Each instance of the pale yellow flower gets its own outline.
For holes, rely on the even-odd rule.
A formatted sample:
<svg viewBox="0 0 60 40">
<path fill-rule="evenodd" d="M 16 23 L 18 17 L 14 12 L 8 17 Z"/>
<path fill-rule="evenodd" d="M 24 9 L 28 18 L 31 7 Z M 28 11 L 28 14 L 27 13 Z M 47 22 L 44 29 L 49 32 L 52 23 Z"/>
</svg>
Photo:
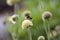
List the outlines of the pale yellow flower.
<svg viewBox="0 0 60 40">
<path fill-rule="evenodd" d="M 31 12 L 28 10 L 27 10 L 23 12 L 24 16 L 29 15 L 30 15 Z"/>
<path fill-rule="evenodd" d="M 32 21 L 31 12 L 28 10 L 24 11 L 23 14 L 24 18 Z"/>
<path fill-rule="evenodd" d="M 43 11 L 42 18 L 43 21 L 48 20 L 52 17 L 52 13 L 48 11 L 45 11 L 44 13 Z"/>
<path fill-rule="evenodd" d="M 32 21 L 28 20 L 24 20 L 22 23 L 22 29 L 27 29 L 31 27 L 32 25 L 33 27 L 33 25 Z"/>
<path fill-rule="evenodd" d="M 55 29 L 58 33 L 60 30 L 60 25 L 57 25 L 55 28 Z"/>
<path fill-rule="evenodd" d="M 57 32 L 54 30 L 52 31 L 51 31 L 49 35 L 51 39 L 52 38 L 53 38 L 57 36 Z"/>
<path fill-rule="evenodd" d="M 38 40 L 45 40 L 45 37 L 44 36 L 40 36 L 39 35 Z"/>
<path fill-rule="evenodd" d="M 30 16 L 31 12 L 29 10 L 25 10 L 23 13 L 23 15 L 24 17 L 29 16 Z"/>
<path fill-rule="evenodd" d="M 20 2 L 20 0 L 7 0 L 6 3 L 10 6 L 14 5 L 16 3 Z"/>
<path fill-rule="evenodd" d="M 53 36 L 56 37 L 57 36 L 57 32 L 56 31 L 52 31 Z"/>
<path fill-rule="evenodd" d="M 13 15 L 8 17 L 8 21 L 12 23 L 12 24 L 16 24 L 16 20 L 18 19 L 15 18 L 18 18 L 18 15 Z"/>
</svg>

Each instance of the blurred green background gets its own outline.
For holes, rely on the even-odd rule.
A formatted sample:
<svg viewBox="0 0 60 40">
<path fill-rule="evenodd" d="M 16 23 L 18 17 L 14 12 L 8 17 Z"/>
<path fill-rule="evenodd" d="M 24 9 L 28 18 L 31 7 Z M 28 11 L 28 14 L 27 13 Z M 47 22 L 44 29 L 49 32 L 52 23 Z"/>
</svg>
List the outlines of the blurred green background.
<svg viewBox="0 0 60 40">
<path fill-rule="evenodd" d="M 42 13 L 45 11 L 50 11 L 52 14 L 53 15 L 51 20 L 49 21 L 50 25 L 50 27 L 51 31 L 55 29 L 54 28 L 58 25 L 60 25 L 60 0 L 22 0 L 23 6 L 24 4 L 23 8 L 20 9 L 16 9 L 18 10 L 16 14 L 20 15 L 19 16 L 19 17 L 16 24 L 15 25 L 11 24 L 9 28 L 8 27 L 9 30 L 12 34 L 14 36 L 13 34 L 17 35 L 16 34 L 16 29 L 18 26 L 18 30 L 17 34 L 18 40 L 29 40 L 28 35 L 28 34 L 27 30 L 22 30 L 21 26 L 24 19 L 23 15 L 23 11 L 25 11 L 25 9 L 31 11 L 31 13 L 33 25 L 30 30 L 31 30 L 32 36 L 32 40 L 38 40 L 36 39 L 40 36 L 45 36 L 46 40 L 47 40 L 47 38 L 43 25 L 44 27 L 44 24 L 42 20 Z M 55 37 L 52 37 L 54 38 L 50 40 L 60 40 L 60 34 L 59 34 Z M 46 23 L 46 25 L 47 25 L 47 24 Z M 50 34 L 49 33 L 49 35 L 50 35 Z"/>
</svg>

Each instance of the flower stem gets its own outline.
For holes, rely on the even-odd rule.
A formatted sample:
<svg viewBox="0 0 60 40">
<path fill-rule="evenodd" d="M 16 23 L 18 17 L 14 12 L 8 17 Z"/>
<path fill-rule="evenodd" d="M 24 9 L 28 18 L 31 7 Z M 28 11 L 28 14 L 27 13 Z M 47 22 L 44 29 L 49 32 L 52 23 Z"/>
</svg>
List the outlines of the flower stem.
<svg viewBox="0 0 60 40">
<path fill-rule="evenodd" d="M 28 29 L 28 34 L 29 40 L 32 40 L 32 36 L 31 31 L 32 30 Z"/>
<path fill-rule="evenodd" d="M 47 37 L 48 40 L 50 40 L 50 36 L 49 35 L 50 31 L 50 27 L 48 22 L 48 27 L 46 27 L 46 22 L 44 22 L 44 27 Z"/>
<path fill-rule="evenodd" d="M 14 14 L 17 14 L 18 7 L 18 3 L 15 3 L 14 6 Z M 18 37 L 18 23 L 16 25 L 16 40 Z M 18 21 L 16 18 L 17 23 Z"/>
<path fill-rule="evenodd" d="M 48 31 L 47 35 L 48 33 L 48 40 L 50 40 L 50 35 L 49 37 L 50 30 L 50 26 L 48 21 L 48 28 L 47 26 Z"/>
<path fill-rule="evenodd" d="M 47 33 L 48 33 L 46 25 L 46 22 L 44 22 L 44 29 L 46 33 L 47 37 L 48 37 Z"/>
</svg>

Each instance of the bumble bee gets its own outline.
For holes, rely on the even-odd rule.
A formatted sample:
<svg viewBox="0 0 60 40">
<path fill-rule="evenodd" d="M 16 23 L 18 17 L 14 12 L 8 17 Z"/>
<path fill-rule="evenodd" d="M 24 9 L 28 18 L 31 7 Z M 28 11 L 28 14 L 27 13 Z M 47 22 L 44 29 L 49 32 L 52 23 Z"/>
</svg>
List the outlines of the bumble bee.
<svg viewBox="0 0 60 40">
<path fill-rule="evenodd" d="M 32 20 L 32 18 L 29 13 L 26 13 L 25 16 L 26 19 Z"/>
<path fill-rule="evenodd" d="M 26 19 L 32 20 L 32 17 L 30 16 L 26 16 Z"/>
</svg>

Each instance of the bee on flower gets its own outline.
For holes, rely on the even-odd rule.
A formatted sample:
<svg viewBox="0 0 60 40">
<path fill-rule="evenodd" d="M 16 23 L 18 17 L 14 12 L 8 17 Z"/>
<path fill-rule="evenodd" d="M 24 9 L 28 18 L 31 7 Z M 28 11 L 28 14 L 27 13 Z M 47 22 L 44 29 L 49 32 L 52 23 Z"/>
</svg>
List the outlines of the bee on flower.
<svg viewBox="0 0 60 40">
<path fill-rule="evenodd" d="M 31 13 L 30 11 L 24 11 L 23 15 L 24 14 L 25 19 L 32 20 Z"/>
<path fill-rule="evenodd" d="M 20 2 L 20 0 L 7 0 L 6 3 L 10 6 L 14 5 L 16 3 Z"/>
<path fill-rule="evenodd" d="M 22 29 L 27 29 L 31 27 L 32 25 L 33 27 L 33 25 L 32 21 L 28 20 L 24 20 L 22 23 Z"/>
<path fill-rule="evenodd" d="M 44 13 L 43 11 L 42 18 L 43 21 L 50 20 L 51 16 L 52 18 L 52 13 L 48 11 L 45 11 Z"/>
<path fill-rule="evenodd" d="M 38 40 L 45 40 L 45 37 L 44 36 L 40 36 L 39 35 Z"/>
<path fill-rule="evenodd" d="M 7 22 L 13 23 L 11 24 L 16 24 L 17 18 L 18 20 L 18 15 L 14 14 L 14 15 L 7 17 L 5 21 L 4 20 L 5 24 Z"/>
</svg>

